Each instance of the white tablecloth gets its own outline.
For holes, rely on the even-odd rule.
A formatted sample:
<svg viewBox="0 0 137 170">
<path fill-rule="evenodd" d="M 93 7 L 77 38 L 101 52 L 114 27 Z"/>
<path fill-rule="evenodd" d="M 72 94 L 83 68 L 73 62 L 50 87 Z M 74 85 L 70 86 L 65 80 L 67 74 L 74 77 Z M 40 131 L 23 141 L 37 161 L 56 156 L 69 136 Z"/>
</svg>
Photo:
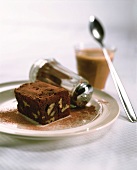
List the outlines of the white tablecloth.
<svg viewBox="0 0 137 170">
<path fill-rule="evenodd" d="M 102 135 L 95 138 L 93 134 L 91 134 L 84 136 L 69 138 L 61 140 L 45 140 L 41 141 L 37 140 L 30 140 L 15 138 L 0 133 L 0 170 L 60 170 L 77 170 L 75 169 L 84 170 L 92 170 L 90 169 L 98 170 L 102 169 L 107 170 L 135 170 L 137 167 L 137 123 L 133 123 L 129 122 L 120 102 L 111 77 L 110 75 L 104 90 L 116 99 L 119 104 L 121 110 L 118 118 L 111 128 Z M 14 11 L 10 9 L 10 5 L 9 5 L 10 15 L 1 19 L 0 36 L 0 83 L 28 79 L 29 70 L 33 62 L 39 58 L 53 57 L 60 61 L 63 65 L 76 71 L 76 66 L 73 45 L 78 41 L 88 41 L 91 39 L 88 30 L 83 26 L 72 25 L 70 26 L 60 23 L 56 25 L 47 21 L 46 23 L 39 19 L 40 17 L 37 13 L 37 9 L 34 13 L 37 20 L 30 19 L 30 14 L 28 20 L 22 16 L 21 17 L 20 9 L 17 10 L 15 5 L 13 9 L 16 9 L 22 20 L 20 21 L 17 16 L 12 20 Z M 137 57 L 137 40 L 133 33 L 130 29 L 115 29 L 108 26 L 106 36 L 106 43 L 113 43 L 117 48 L 115 56 L 114 64 L 119 75 L 123 83 L 135 110 L 137 113 L 137 103 L 136 105 L 137 97 L 136 69 Z M 34 6 L 30 9 L 32 10 Z"/>
</svg>

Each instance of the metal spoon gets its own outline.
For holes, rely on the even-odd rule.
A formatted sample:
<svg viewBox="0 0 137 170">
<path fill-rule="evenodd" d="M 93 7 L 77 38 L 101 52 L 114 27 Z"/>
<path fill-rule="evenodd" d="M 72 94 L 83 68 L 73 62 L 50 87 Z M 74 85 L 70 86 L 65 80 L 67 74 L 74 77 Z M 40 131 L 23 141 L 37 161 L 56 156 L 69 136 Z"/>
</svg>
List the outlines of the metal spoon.
<svg viewBox="0 0 137 170">
<path fill-rule="evenodd" d="M 133 108 L 129 99 L 125 90 L 117 73 L 112 63 L 108 53 L 106 49 L 104 44 L 103 43 L 104 34 L 104 30 L 102 26 L 99 21 L 94 17 L 96 16 L 90 16 L 89 21 L 89 25 L 90 31 L 94 38 L 94 39 L 98 41 L 101 46 L 105 57 L 110 70 L 111 75 L 113 80 L 119 96 L 125 111 L 127 115 L 127 116 L 131 122 L 137 122 L 137 117 Z"/>
</svg>

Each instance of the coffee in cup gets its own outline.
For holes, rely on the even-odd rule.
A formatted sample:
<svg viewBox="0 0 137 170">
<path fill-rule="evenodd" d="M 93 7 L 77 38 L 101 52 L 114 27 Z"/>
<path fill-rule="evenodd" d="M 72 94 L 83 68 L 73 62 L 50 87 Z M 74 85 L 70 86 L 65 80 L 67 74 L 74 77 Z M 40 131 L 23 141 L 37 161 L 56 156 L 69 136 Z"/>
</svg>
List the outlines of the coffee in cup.
<svg viewBox="0 0 137 170">
<path fill-rule="evenodd" d="M 79 45 L 75 46 L 76 61 L 77 65 L 78 74 L 87 79 L 92 86 L 99 89 L 104 89 L 108 75 L 109 75 L 109 70 L 108 65 L 104 56 L 102 49 L 99 47 L 95 47 L 95 45 L 89 44 L 80 43 Z M 113 48 L 107 48 L 107 50 L 111 60 L 113 60 L 114 56 L 115 49 Z"/>
</svg>

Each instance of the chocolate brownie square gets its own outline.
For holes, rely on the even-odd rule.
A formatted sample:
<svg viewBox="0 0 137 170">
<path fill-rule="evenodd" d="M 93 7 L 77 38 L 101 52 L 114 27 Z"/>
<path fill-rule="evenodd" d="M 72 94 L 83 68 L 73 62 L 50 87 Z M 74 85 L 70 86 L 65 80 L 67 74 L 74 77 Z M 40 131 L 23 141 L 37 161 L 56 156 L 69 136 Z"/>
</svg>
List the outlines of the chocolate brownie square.
<svg viewBox="0 0 137 170">
<path fill-rule="evenodd" d="M 14 90 L 16 99 L 18 103 L 17 106 L 19 112 L 28 117 L 34 120 L 40 124 L 44 125 L 70 115 L 70 99 L 69 92 L 65 89 L 64 88 L 55 86 L 44 82 L 38 81 L 31 83 L 26 83 L 22 85 Z"/>
</svg>

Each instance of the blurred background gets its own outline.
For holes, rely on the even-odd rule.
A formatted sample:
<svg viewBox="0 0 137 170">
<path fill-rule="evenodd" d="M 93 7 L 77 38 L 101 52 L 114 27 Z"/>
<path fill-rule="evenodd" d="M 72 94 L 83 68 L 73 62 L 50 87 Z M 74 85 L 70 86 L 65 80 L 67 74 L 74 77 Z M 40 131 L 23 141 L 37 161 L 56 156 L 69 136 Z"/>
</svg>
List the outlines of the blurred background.
<svg viewBox="0 0 137 170">
<path fill-rule="evenodd" d="M 17 80 L 28 79 L 29 70 L 34 61 L 40 58 L 46 58 L 53 57 L 60 61 L 63 65 L 76 71 L 74 48 L 75 43 L 82 41 L 87 42 L 94 41 L 89 32 L 88 25 L 88 20 L 90 15 L 94 15 L 98 17 L 103 24 L 106 31 L 105 42 L 107 44 L 116 46 L 117 50 L 114 62 L 116 66 L 117 70 L 122 67 L 123 72 L 119 72 L 120 76 L 124 76 L 124 70 L 131 67 L 132 69 L 127 76 L 132 77 L 132 74 L 136 74 L 136 63 L 131 60 L 137 56 L 130 54 L 135 54 L 135 50 L 137 51 L 137 0 L 11 0 L 0 0 L 0 77 L 2 77 L 1 83 L 5 81 L 13 81 Z M 129 60 L 128 65 L 123 64 L 125 60 Z M 121 64 L 117 61 L 121 57 Z M 130 79 L 132 83 L 135 83 L 135 80 Z"/>
</svg>

